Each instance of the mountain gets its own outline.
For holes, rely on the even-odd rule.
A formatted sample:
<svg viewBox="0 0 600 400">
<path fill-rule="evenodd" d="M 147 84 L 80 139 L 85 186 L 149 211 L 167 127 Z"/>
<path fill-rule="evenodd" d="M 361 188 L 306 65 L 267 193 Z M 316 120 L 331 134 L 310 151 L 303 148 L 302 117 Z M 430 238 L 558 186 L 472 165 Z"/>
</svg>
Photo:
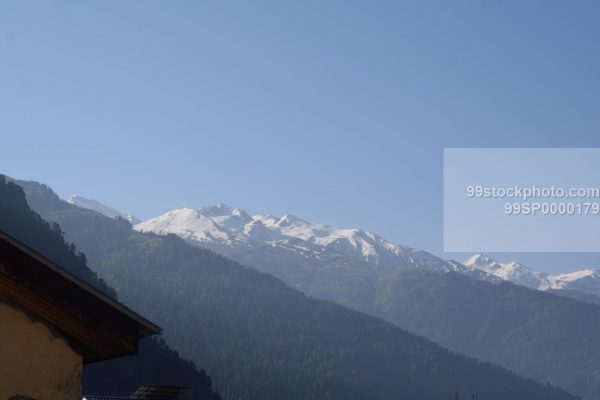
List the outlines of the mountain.
<svg viewBox="0 0 600 400">
<path fill-rule="evenodd" d="M 593 268 L 585 269 L 569 273 L 553 274 L 538 272 L 515 261 L 504 263 L 499 263 L 488 256 L 483 254 L 475 254 L 463 263 L 467 267 L 485 272 L 507 281 L 535 289 L 539 290 L 570 291 L 576 291 L 596 296 L 600 296 L 600 270 Z"/>
<path fill-rule="evenodd" d="M 130 214 L 125 214 L 117 210 L 111 208 L 95 200 L 85 198 L 81 196 L 75 195 L 71 195 L 67 200 L 68 203 L 84 208 L 88 209 L 93 210 L 110 218 L 116 219 L 119 218 L 124 218 L 133 224 L 141 222 L 138 218 Z"/>
<path fill-rule="evenodd" d="M 358 229 L 342 229 L 309 222 L 288 214 L 278 217 L 267 215 L 250 215 L 243 210 L 220 204 L 196 210 L 187 208 L 177 209 L 135 225 L 135 230 L 160 234 L 175 234 L 192 244 L 215 251 L 243 264 L 252 266 L 280 278 L 290 285 L 312 296 L 337 301 L 342 297 L 348 300 L 341 303 L 363 311 L 370 306 L 364 302 L 366 296 L 356 296 L 357 292 L 364 292 L 367 286 L 372 286 L 379 280 L 399 271 L 414 268 L 443 272 L 456 271 L 485 280 L 494 280 L 493 276 L 477 269 L 467 268 L 459 263 L 444 260 L 424 251 L 395 244 L 374 233 Z"/>
<path fill-rule="evenodd" d="M 311 298 L 291 288 L 276 278 L 187 243 L 175 235 L 162 236 L 134 231 L 128 221 L 111 219 L 92 211 L 79 208 L 62 201 L 47 188 L 31 182 L 19 182 L 30 197 L 30 203 L 49 220 L 60 223 L 68 238 L 84 251 L 98 275 L 116 288 L 124 301 L 165 327 L 165 340 L 180 352 L 206 367 L 220 393 L 227 399 L 386 399 L 409 398 L 432 399 L 445 398 L 456 390 L 469 396 L 475 391 L 484 399 L 574 399 L 563 391 L 522 378 L 503 369 L 452 353 L 435 344 L 381 320 L 327 301 Z"/>
<path fill-rule="evenodd" d="M 198 371 L 191 362 L 181 359 L 178 354 L 165 345 L 162 340 L 155 338 L 141 339 L 139 355 L 86 365 L 84 369 L 83 384 L 83 392 L 87 394 L 99 395 L 128 396 L 142 384 L 150 382 L 184 385 L 191 389 L 191 400 L 220 400 L 220 396 L 211 389 L 211 379 L 202 371 Z M 0 175 L 0 229 L 47 257 L 84 281 L 112 297 L 117 298 L 117 292 L 87 267 L 85 254 L 76 252 L 74 245 L 65 243 L 59 224 L 53 223 L 49 224 L 29 208 L 22 188 L 5 180 L 4 176 Z"/>
<path fill-rule="evenodd" d="M 440 274 L 414 269 L 396 275 L 380 285 L 375 296 L 377 315 L 454 351 L 496 364 L 543 382 L 549 382 L 588 399 L 600 399 L 600 344 L 597 339 L 600 334 L 600 307 L 547 292 L 534 290 L 507 282 L 492 284 L 468 278 L 458 273 Z"/>
<path fill-rule="evenodd" d="M 575 290 L 563 289 L 557 290 L 553 289 L 549 289 L 547 292 L 553 293 L 560 296 L 569 298 L 584 302 L 590 303 L 591 304 L 600 305 L 600 296 L 598 296 L 579 291 Z"/>
<path fill-rule="evenodd" d="M 462 264 L 441 259 L 429 253 L 393 243 L 372 232 L 359 229 L 342 229 L 309 222 L 288 214 L 278 217 L 267 215 L 250 215 L 243 210 L 219 204 L 197 210 L 186 208 L 174 210 L 135 225 L 136 230 L 161 234 L 173 233 L 193 244 L 208 248 L 248 265 L 260 265 L 263 270 L 276 276 L 309 294 L 323 298 L 332 298 L 328 294 L 329 288 L 318 285 L 319 277 L 323 270 L 342 270 L 362 279 L 408 268 L 418 268 L 436 271 L 452 271 L 459 272 L 488 281 L 494 281 L 494 277 L 531 288 L 542 290 L 570 290 L 600 296 L 600 271 L 591 268 L 571 273 L 559 274 L 549 274 L 535 271 L 514 261 L 502 265 L 484 254 L 476 254 Z M 282 258 L 295 261 L 285 271 L 281 269 Z"/>
<path fill-rule="evenodd" d="M 83 383 L 83 392 L 89 398 L 106 396 L 108 400 L 115 397 L 126 398 L 142 385 L 150 383 L 170 385 L 179 385 L 189 388 L 186 398 L 190 400 L 221 400 L 221 396 L 213 390 L 211 378 L 203 371 L 199 371 L 193 363 L 183 358 L 160 338 L 143 338 L 139 344 L 139 350 L 138 355 L 91 364 L 84 366 Z"/>
<path fill-rule="evenodd" d="M 192 244 L 211 250 L 278 277 L 288 284 L 311 296 L 332 301 L 386 320 L 436 342 L 454 351 L 497 364 L 543 382 L 549 382 L 591 399 L 600 399 L 600 347 L 593 335 L 600 335 L 600 308 L 508 283 L 494 273 L 495 268 L 484 269 L 444 260 L 425 252 L 394 244 L 373 233 L 356 229 L 340 229 L 308 222 L 290 215 L 279 217 L 260 215 L 252 216 L 240 209 L 234 209 L 221 204 L 200 209 L 178 209 L 136 225 L 135 230 L 160 234 L 175 234 Z M 536 279 L 521 266 L 511 265 L 509 276 L 521 276 L 523 281 Z M 564 296 L 581 299 L 565 291 Z"/>
<path fill-rule="evenodd" d="M 259 215 L 251 216 L 241 209 L 234 209 L 222 204 L 197 210 L 189 209 L 177 209 L 155 218 L 148 220 L 136 225 L 136 229 L 142 231 L 150 231 L 161 234 L 174 233 L 187 240 L 209 245 L 216 243 L 224 246 L 245 245 L 250 247 L 265 244 L 281 247 L 300 254 L 310 251 L 317 254 L 316 258 L 321 259 L 333 254 L 360 260 L 367 264 L 393 269 L 419 266 L 435 270 L 448 270 L 447 262 L 423 251 L 401 246 L 388 241 L 374 233 L 358 229 L 341 229 L 309 222 L 288 214 L 278 217 L 267 215 Z"/>
</svg>

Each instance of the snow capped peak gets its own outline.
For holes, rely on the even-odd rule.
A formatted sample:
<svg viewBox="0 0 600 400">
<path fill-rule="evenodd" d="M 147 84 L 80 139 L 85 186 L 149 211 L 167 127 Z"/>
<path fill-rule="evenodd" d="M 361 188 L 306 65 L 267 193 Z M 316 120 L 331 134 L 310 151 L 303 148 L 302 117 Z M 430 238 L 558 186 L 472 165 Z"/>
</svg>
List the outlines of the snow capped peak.
<svg viewBox="0 0 600 400">
<path fill-rule="evenodd" d="M 194 241 L 201 241 L 212 240 L 226 243 L 230 243 L 233 239 L 227 230 L 218 225 L 213 219 L 207 216 L 200 211 L 189 208 L 182 208 L 172 210 L 162 215 L 140 223 L 134 226 L 136 230 L 144 232 L 153 232 L 161 234 L 173 233 L 187 240 Z"/>
<path fill-rule="evenodd" d="M 208 207 L 204 207 L 196 211 L 202 218 L 190 214 L 184 218 L 178 218 L 176 210 L 136 225 L 135 229 L 160 233 L 174 233 L 201 246 L 225 245 L 230 247 L 224 249 L 220 247 L 220 251 L 234 251 L 238 246 L 258 248 L 265 245 L 305 255 L 311 253 L 311 257 L 335 259 L 342 257 L 350 262 L 364 263 L 389 269 L 406 268 L 421 266 L 441 270 L 450 270 L 448 263 L 426 252 L 404 247 L 386 240 L 374 233 L 358 229 L 343 229 L 307 221 L 290 214 L 285 214 L 280 217 L 265 215 L 250 215 L 241 209 L 235 209 L 223 204 Z"/>
<path fill-rule="evenodd" d="M 184 208 L 186 207 L 182 208 L 174 209 L 164 214 L 171 217 L 175 216 L 179 217 L 186 216 L 196 216 L 200 213 L 198 211 L 190 208 Z"/>
<path fill-rule="evenodd" d="M 213 206 L 202 207 L 197 211 L 201 214 L 208 217 L 227 217 L 232 216 L 244 219 L 245 220 L 249 219 L 250 217 L 245 210 L 237 208 L 232 208 L 222 203 L 219 203 Z"/>
<path fill-rule="evenodd" d="M 232 208 L 222 203 L 219 203 L 214 206 L 203 207 L 197 212 L 200 214 L 211 219 L 222 228 L 230 230 L 237 234 L 243 232 L 245 225 L 252 221 L 252 217 L 243 210 L 238 208 Z"/>
<path fill-rule="evenodd" d="M 557 276 L 561 277 L 566 281 L 573 281 L 579 279 L 587 278 L 600 279 L 600 271 L 595 268 L 589 268 L 581 270 L 570 273 L 558 274 Z"/>
<path fill-rule="evenodd" d="M 569 273 L 555 274 L 549 276 L 548 288 L 558 289 L 567 288 L 574 288 L 595 294 L 600 295 L 600 291 L 598 290 L 600 287 L 600 271 L 594 267 L 585 269 Z M 588 290 L 587 286 L 594 286 L 597 290 Z"/>
<path fill-rule="evenodd" d="M 477 253 L 466 260 L 463 264 L 468 267 L 480 269 L 498 276 L 512 272 L 518 271 L 524 273 L 533 273 L 534 271 L 530 268 L 523 265 L 515 261 L 510 261 L 506 263 L 499 263 L 488 255 L 481 253 Z"/>
<path fill-rule="evenodd" d="M 324 263 L 332 262 L 349 267 L 363 268 L 376 267 L 381 271 L 397 270 L 407 268 L 424 268 L 430 270 L 459 272 L 484 280 L 494 282 L 508 281 L 524 286 L 541 290 L 570 288 L 600 294 L 600 271 L 592 268 L 567 274 L 552 275 L 536 271 L 516 261 L 502 263 L 485 254 L 474 254 L 462 264 L 443 260 L 424 251 L 410 248 L 393 243 L 372 232 L 354 228 L 339 228 L 307 221 L 287 213 L 280 217 L 268 215 L 250 215 L 242 209 L 232 208 L 221 203 L 196 210 L 187 208 L 174 210 L 134 226 L 137 230 L 155 232 L 161 234 L 173 233 L 197 245 L 207 247 L 245 262 L 262 264 L 274 261 L 261 258 L 264 252 L 285 264 L 291 260 L 296 263 L 301 259 L 308 264 L 317 260 Z M 244 253 L 248 258 L 242 258 Z"/>
<path fill-rule="evenodd" d="M 134 217 L 111 208 L 97 201 L 74 195 L 66 201 L 74 205 L 95 211 L 111 218 L 127 218 L 138 231 L 166 234 L 175 234 L 196 245 L 207 247 L 236 259 L 243 263 L 260 265 L 277 263 L 287 264 L 294 268 L 300 265 L 336 265 L 345 269 L 350 268 L 359 275 L 367 268 L 377 267 L 378 272 L 410 268 L 422 268 L 439 271 L 453 271 L 470 275 L 480 279 L 495 282 L 507 281 L 538 290 L 561 289 L 572 289 L 600 296 L 600 269 L 588 268 L 570 273 L 550 274 L 536 271 L 516 261 L 502 263 L 483 253 L 475 254 L 462 263 L 444 260 L 424 251 L 410 248 L 388 241 L 374 232 L 353 228 L 339 228 L 307 221 L 290 214 L 280 216 L 264 215 L 250 215 L 244 209 L 230 207 L 222 203 L 197 209 L 187 208 L 174 209 L 154 218 L 141 222 Z"/>
<path fill-rule="evenodd" d="M 285 227 L 295 225 L 306 225 L 310 224 L 308 222 L 294 216 L 286 213 L 278 220 L 277 225 L 281 227 Z"/>
<path fill-rule="evenodd" d="M 543 286 L 546 274 L 538 272 L 515 261 L 511 261 L 507 263 L 500 263 L 488 256 L 480 253 L 472 256 L 464 262 L 465 266 L 483 271 L 505 280 L 521 285 L 537 289 Z"/>
<path fill-rule="evenodd" d="M 496 261 L 487 255 L 481 253 L 477 253 L 466 260 L 463 264 L 466 266 L 474 268 L 479 268 L 481 269 L 485 267 L 489 268 L 490 267 L 494 267 L 500 265 Z"/>
<path fill-rule="evenodd" d="M 237 208 L 232 211 L 232 215 L 245 219 L 250 217 L 246 212 L 245 210 L 239 209 Z"/>
<path fill-rule="evenodd" d="M 92 210 L 112 219 L 123 218 L 127 219 L 131 224 L 136 224 L 141 221 L 131 214 L 126 214 L 114 209 L 107 206 L 97 201 L 92 199 L 88 199 L 81 196 L 75 195 L 71 195 L 67 200 L 67 202 L 78 207 Z"/>
<path fill-rule="evenodd" d="M 593 294 L 600 295 L 600 272 L 598 269 L 590 268 L 569 273 L 557 274 L 550 274 L 536 271 L 516 261 L 512 261 L 505 263 L 499 263 L 488 256 L 481 254 L 475 254 L 465 261 L 464 265 L 468 267 L 486 272 L 504 280 L 517 284 L 540 290 L 559 289 L 573 289 Z"/>
</svg>

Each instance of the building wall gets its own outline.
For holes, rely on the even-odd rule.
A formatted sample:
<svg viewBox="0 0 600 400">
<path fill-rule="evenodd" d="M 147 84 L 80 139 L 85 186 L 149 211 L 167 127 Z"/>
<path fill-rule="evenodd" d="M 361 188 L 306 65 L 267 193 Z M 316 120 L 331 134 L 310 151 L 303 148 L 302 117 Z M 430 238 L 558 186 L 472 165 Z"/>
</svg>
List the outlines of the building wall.
<svg viewBox="0 0 600 400">
<path fill-rule="evenodd" d="M 25 396 L 37 400 L 81 400 L 82 359 L 55 330 L 16 307 L 0 299 L 0 400 L 9 399 L 14 396 Z"/>
</svg>

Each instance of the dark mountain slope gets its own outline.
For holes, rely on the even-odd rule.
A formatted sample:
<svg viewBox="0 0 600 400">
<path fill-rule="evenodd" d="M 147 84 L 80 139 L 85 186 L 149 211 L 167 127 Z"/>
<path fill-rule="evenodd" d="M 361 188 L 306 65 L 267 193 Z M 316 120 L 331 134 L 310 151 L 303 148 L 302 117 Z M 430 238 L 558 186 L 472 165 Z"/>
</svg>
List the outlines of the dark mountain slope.
<svg viewBox="0 0 600 400">
<path fill-rule="evenodd" d="M 84 370 L 83 381 L 84 394 L 93 395 L 113 395 L 128 396 L 136 390 L 142 384 L 154 383 L 185 386 L 190 387 L 190 393 L 191 399 L 221 400 L 220 396 L 213 391 L 211 379 L 202 371 L 198 371 L 192 362 L 183 359 L 159 338 L 146 338 L 140 341 L 139 353 L 134 356 L 87 365 Z"/>
<path fill-rule="evenodd" d="M 477 281 L 456 273 L 439 274 L 423 271 L 412 270 L 402 272 L 379 287 L 376 303 L 379 316 L 462 354 L 473 356 L 528 375 L 540 381 L 549 382 L 591 399 L 600 399 L 600 307 L 548 293 L 533 290 L 505 282 L 494 284 Z"/>
<path fill-rule="evenodd" d="M 178 384 L 190 387 L 192 399 L 203 400 L 217 400 L 221 398 L 211 390 L 211 381 L 204 372 L 197 371 L 191 362 L 183 360 L 160 340 L 149 338 L 141 340 L 139 355 L 89 365 L 85 366 L 83 391 L 88 394 L 129 396 L 141 384 L 152 382 L 170 384 Z M 75 252 L 74 246 L 65 243 L 57 223 L 48 224 L 28 207 L 23 190 L 19 186 L 5 182 L 4 177 L 0 175 L 0 229 L 49 258 L 89 284 L 116 298 L 116 292 L 87 267 L 85 255 Z"/>
<path fill-rule="evenodd" d="M 544 293 L 510 285 L 493 285 L 503 280 L 479 269 L 516 268 L 521 274 L 535 280 L 530 269 L 521 265 L 503 266 L 483 255 L 470 258 L 471 267 L 441 259 L 429 253 L 396 245 L 372 233 L 358 229 L 344 230 L 312 223 L 287 215 L 282 217 L 260 216 L 251 217 L 243 210 L 230 208 L 222 204 L 197 210 L 175 209 L 137 225 L 136 229 L 147 232 L 176 234 L 191 244 L 212 250 L 242 264 L 276 276 L 292 287 L 317 298 L 329 300 L 356 310 L 379 317 L 443 345 L 452 350 L 494 363 L 541 381 L 548 381 L 572 392 L 596 399 L 600 397 L 598 381 L 600 367 L 599 326 L 598 310 Z M 558 294 L 590 303 L 599 300 L 588 294 L 562 290 Z M 572 288 L 594 287 L 593 274 L 586 278 L 571 282 Z M 452 270 L 461 274 L 445 274 Z"/>
<path fill-rule="evenodd" d="M 390 324 L 326 301 L 311 299 L 270 276 L 242 266 L 206 250 L 194 247 L 174 236 L 155 236 L 134 231 L 126 221 L 115 221 L 94 212 L 80 209 L 63 202 L 50 191 L 36 184 L 23 182 L 31 202 L 46 218 L 59 222 L 71 240 L 86 252 L 90 263 L 101 277 L 116 287 L 125 302 L 164 326 L 166 340 L 177 349 L 203 365 L 214 378 L 218 389 L 228 399 L 396 399 L 400 398 L 443 399 L 456 389 L 464 393 L 478 392 L 482 399 L 547 399 L 570 398 L 566 393 L 516 376 L 502 369 L 459 356 Z"/>
<path fill-rule="evenodd" d="M 558 290 L 556 289 L 552 289 L 547 291 L 560 296 L 561 296 L 596 305 L 600 305 L 600 296 L 598 296 L 577 290 L 569 289 L 562 289 Z"/>
</svg>

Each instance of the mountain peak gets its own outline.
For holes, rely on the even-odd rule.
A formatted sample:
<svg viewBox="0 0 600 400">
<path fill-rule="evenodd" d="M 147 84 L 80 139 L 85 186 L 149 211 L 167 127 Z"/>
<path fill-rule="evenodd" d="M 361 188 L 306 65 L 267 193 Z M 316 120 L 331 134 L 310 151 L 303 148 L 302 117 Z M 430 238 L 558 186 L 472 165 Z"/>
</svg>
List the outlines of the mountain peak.
<svg viewBox="0 0 600 400">
<path fill-rule="evenodd" d="M 218 203 L 215 205 L 202 207 L 199 210 L 200 213 L 206 216 L 212 217 L 213 216 L 219 216 L 228 215 L 232 213 L 233 209 L 225 204 L 223 203 Z"/>
<path fill-rule="evenodd" d="M 300 223 L 307 223 L 307 222 L 297 217 L 290 214 L 286 213 L 279 219 L 278 224 L 280 226 L 287 226 Z"/>
<path fill-rule="evenodd" d="M 134 216 L 130 214 L 126 214 L 122 212 L 105 205 L 97 201 L 92 199 L 88 199 L 84 197 L 75 194 L 70 196 L 67 200 L 67 202 L 78 207 L 88 209 L 99 213 L 107 217 L 114 219 L 120 218 L 124 218 L 130 221 L 134 225 L 140 222 L 140 220 Z"/>
<path fill-rule="evenodd" d="M 164 214 L 168 216 L 183 215 L 195 215 L 199 214 L 199 211 L 191 208 L 183 207 L 181 208 L 177 208 L 167 212 L 167 213 Z"/>
<path fill-rule="evenodd" d="M 484 267 L 490 267 L 498 264 L 494 259 L 487 255 L 482 253 L 477 253 L 467 259 L 463 264 L 469 267 L 477 268 Z"/>
<path fill-rule="evenodd" d="M 569 273 L 557 274 L 556 277 L 563 281 L 569 282 L 586 278 L 600 280 L 600 271 L 596 268 L 587 268 L 581 270 Z"/>
<path fill-rule="evenodd" d="M 212 206 L 206 206 L 197 211 L 201 214 L 208 217 L 219 217 L 234 216 L 239 217 L 243 219 L 249 219 L 250 217 L 245 210 L 237 208 L 233 208 L 223 203 L 219 203 Z"/>
<path fill-rule="evenodd" d="M 147 220 L 136 225 L 135 229 L 139 231 L 146 232 L 151 231 L 160 234 L 174 233 L 182 237 L 187 240 L 194 240 L 198 241 L 213 240 L 223 243 L 227 243 L 231 242 L 232 238 L 229 232 L 218 224 L 210 217 L 204 214 L 199 210 L 188 208 L 179 208 L 167 212 L 157 217 Z"/>
</svg>

